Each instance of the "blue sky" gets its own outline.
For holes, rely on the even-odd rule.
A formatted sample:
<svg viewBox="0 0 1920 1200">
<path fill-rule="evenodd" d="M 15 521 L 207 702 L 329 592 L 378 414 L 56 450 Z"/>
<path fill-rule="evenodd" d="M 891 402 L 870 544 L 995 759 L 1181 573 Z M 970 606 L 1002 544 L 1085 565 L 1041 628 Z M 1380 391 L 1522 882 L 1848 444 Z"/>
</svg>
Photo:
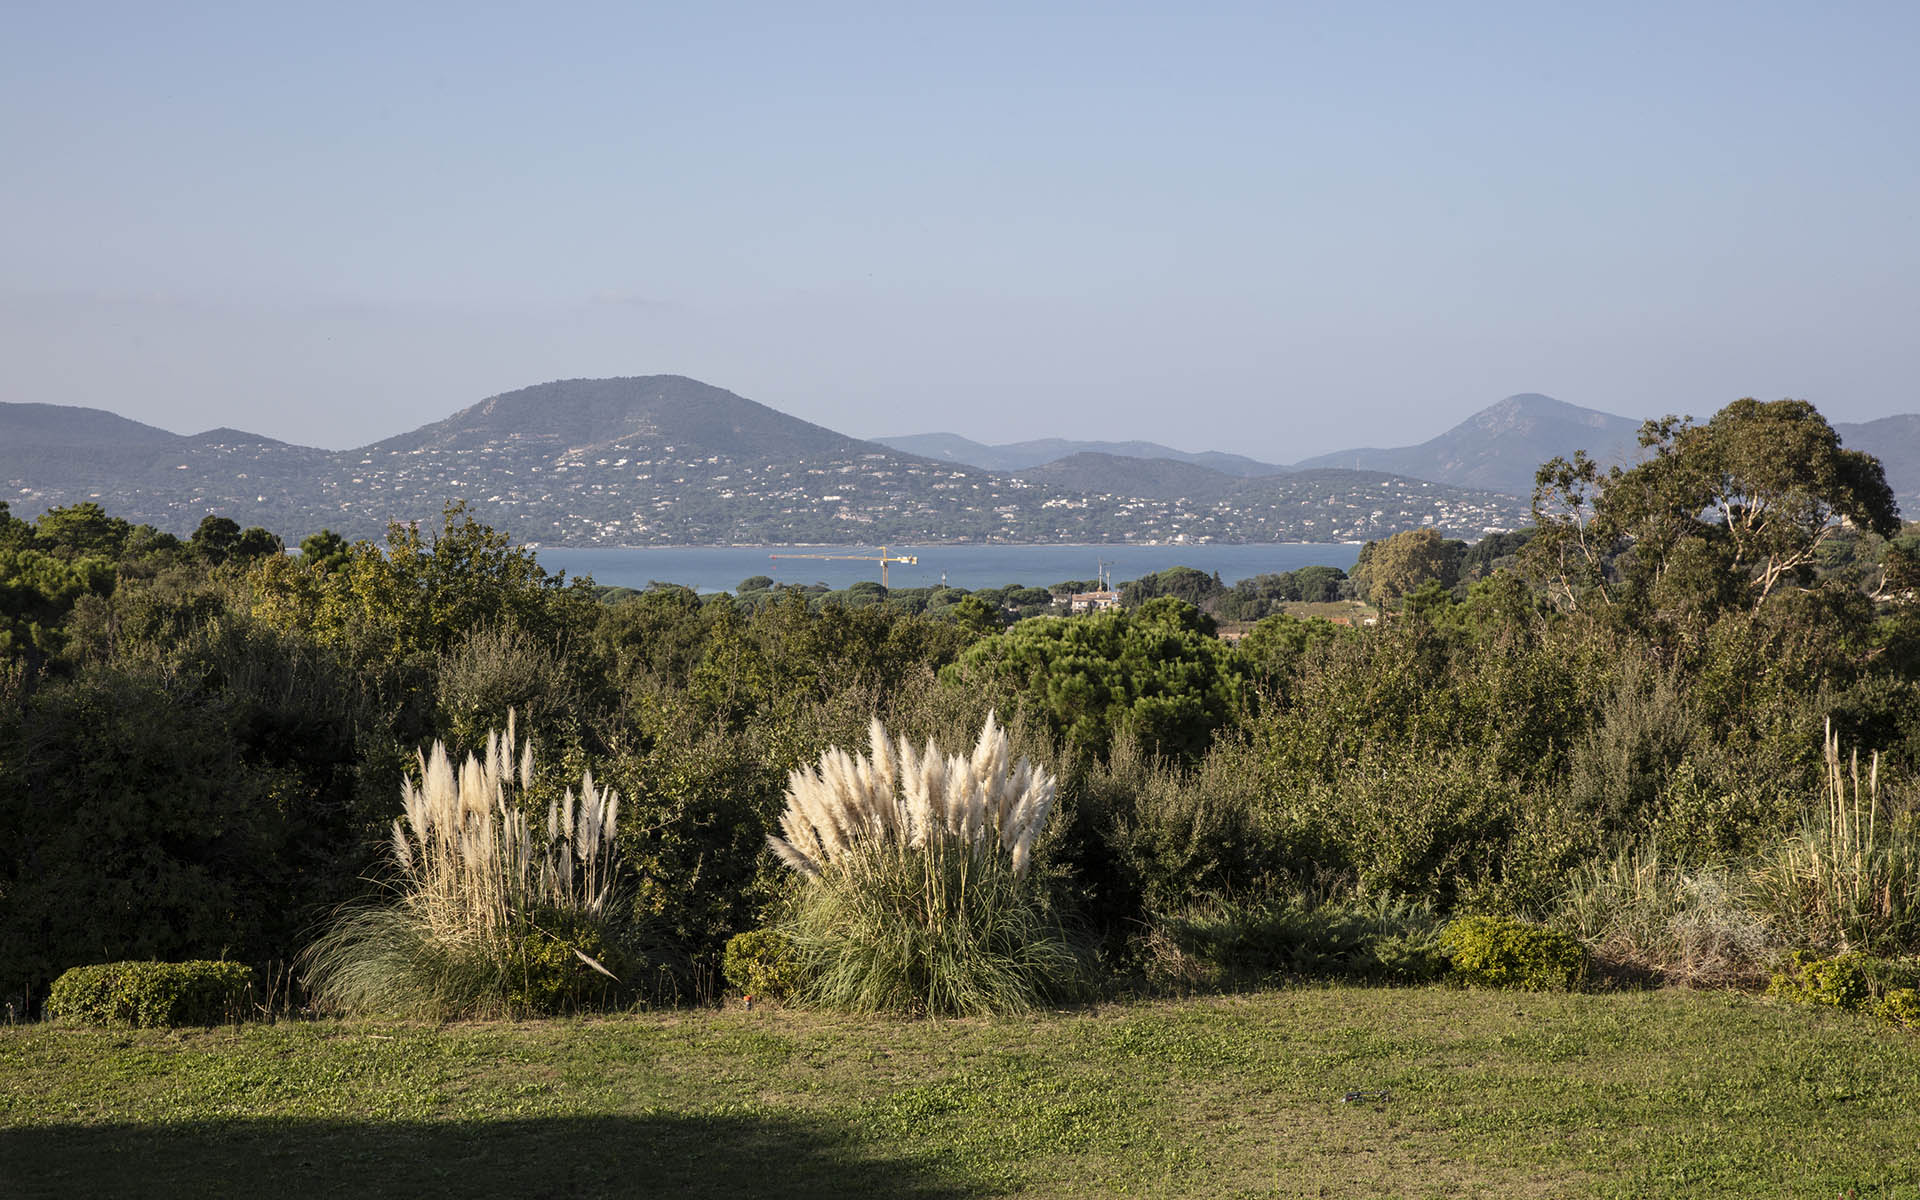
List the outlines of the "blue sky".
<svg viewBox="0 0 1920 1200">
<path fill-rule="evenodd" d="M 326 6 L 17 4 L 0 47 L 0 139 L 9 167 L 0 228 L 0 399 L 98 406 L 182 432 L 226 424 L 320 446 L 358 445 L 439 418 L 484 396 L 552 378 L 681 372 L 858 436 L 947 429 L 990 442 L 1041 436 L 1141 438 L 1288 460 L 1349 445 L 1416 442 L 1511 392 L 1534 391 L 1632 416 L 1712 410 L 1740 395 L 1807 397 L 1835 420 L 1920 410 L 1920 86 L 1911 65 L 1920 5 L 1188 4 Z"/>
</svg>

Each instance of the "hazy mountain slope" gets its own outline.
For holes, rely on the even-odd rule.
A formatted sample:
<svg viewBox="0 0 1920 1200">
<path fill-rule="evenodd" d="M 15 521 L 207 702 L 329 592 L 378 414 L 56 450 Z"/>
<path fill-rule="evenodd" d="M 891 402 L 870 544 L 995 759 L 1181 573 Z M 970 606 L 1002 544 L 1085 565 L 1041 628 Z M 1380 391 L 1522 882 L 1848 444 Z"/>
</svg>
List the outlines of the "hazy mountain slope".
<svg viewBox="0 0 1920 1200">
<path fill-rule="evenodd" d="M 54 476 L 68 482 L 77 490 L 91 490 L 119 480 L 144 480 L 165 469 L 177 467 L 188 438 L 98 409 L 30 403 L 0 403 L 0 481 Z M 9 488 L 0 498 L 13 500 L 18 488 Z"/>
<path fill-rule="evenodd" d="M 1254 477 L 1325 468 L 1368 471 L 1520 496 L 1530 495 L 1536 469 L 1550 458 L 1583 449 L 1606 462 L 1630 462 L 1637 447 L 1638 421 L 1568 404 L 1535 393 L 1506 397 L 1443 434 L 1417 446 L 1349 449 L 1282 466 L 1224 452 L 1182 452 L 1152 442 L 1096 442 L 1054 438 L 989 446 L 949 433 L 875 439 L 879 443 L 942 461 L 970 464 L 986 470 L 1020 472 L 1073 455 L 1089 453 L 1143 460 L 1170 460 L 1203 466 L 1232 476 Z"/>
<path fill-rule="evenodd" d="M 1195 464 L 1162 458 L 1140 458 L 1106 453 L 1080 452 L 1014 473 L 1021 479 L 1060 491 L 1170 499 L 1186 497 L 1199 501 L 1212 501 L 1230 494 L 1243 478 Z"/>
<path fill-rule="evenodd" d="M 1889 483 L 1909 520 L 1920 513 L 1920 415 L 1902 414 L 1862 423 L 1841 423 L 1834 426 L 1845 448 L 1869 452 L 1881 461 Z"/>
<path fill-rule="evenodd" d="M 1039 464 L 1033 461 L 1007 465 L 997 447 L 986 445 L 953 433 L 938 432 L 927 434 L 872 438 L 873 442 L 898 451 L 939 461 L 976 467 L 985 470 L 1010 470 Z"/>
<path fill-rule="evenodd" d="M 1583 449 L 1604 462 L 1630 462 L 1637 445 L 1638 421 L 1568 404 L 1537 394 L 1513 395 L 1479 412 L 1439 436 L 1415 446 L 1395 448 L 1358 448 L 1315 457 L 1295 464 L 1297 470 L 1327 467 L 1383 471 L 1398 475 L 1521 496 L 1530 495 L 1538 467 L 1550 458 Z"/>
<path fill-rule="evenodd" d="M 596 380 L 579 379 L 550 382 L 497 395 L 432 424 L 363 448 L 362 453 L 400 453 L 424 450 L 457 450 L 510 443 L 527 450 L 561 451 L 630 442 L 740 456 L 837 454 L 868 445 L 719 388 L 680 376 L 660 375 Z"/>
<path fill-rule="evenodd" d="M 1289 468 L 1240 455 L 1214 451 L 1188 452 L 1145 441 L 1095 441 L 1049 438 L 994 445 L 983 444 L 950 432 L 871 439 L 878 444 L 939 461 L 965 464 L 993 471 L 1017 472 L 1083 453 L 1138 459 L 1161 459 L 1200 465 L 1234 476 L 1255 476 L 1282 473 Z"/>
<path fill-rule="evenodd" d="M 292 445 L 245 431 L 222 428 L 191 436 L 179 435 L 100 410 L 39 404 L 0 404 L 0 494 L 20 516 L 31 516 L 48 508 L 89 501 L 101 503 L 116 515 L 187 533 L 207 514 L 217 512 L 248 524 L 260 524 L 279 531 L 311 532 L 331 514 L 317 511 L 321 489 L 338 475 L 334 456 L 327 451 Z"/>
<path fill-rule="evenodd" d="M 1579 448 L 1607 463 L 1636 461 L 1640 421 L 1570 405 L 1536 394 L 1514 395 L 1472 416 L 1443 435 L 1417 446 L 1347 450 L 1302 461 L 1295 468 L 1333 467 L 1381 470 L 1412 477 L 1524 496 L 1530 494 L 1537 466 L 1557 455 L 1571 456 Z M 1862 423 L 1837 423 L 1833 426 L 1847 448 L 1866 451 L 1881 460 L 1891 486 L 1907 507 L 1920 509 L 1920 415 L 1904 414 Z M 1701 422 L 1711 416 L 1711 411 L 1694 414 Z"/>
<path fill-rule="evenodd" d="M 229 427 L 219 427 L 192 436 L 184 440 L 199 445 L 222 446 L 241 446 L 292 447 L 291 443 Z"/>
<path fill-rule="evenodd" d="M 185 440 L 179 435 L 98 409 L 35 403 L 0 403 L 0 447 L 17 450 L 33 447 L 117 448 L 172 445 Z"/>
</svg>

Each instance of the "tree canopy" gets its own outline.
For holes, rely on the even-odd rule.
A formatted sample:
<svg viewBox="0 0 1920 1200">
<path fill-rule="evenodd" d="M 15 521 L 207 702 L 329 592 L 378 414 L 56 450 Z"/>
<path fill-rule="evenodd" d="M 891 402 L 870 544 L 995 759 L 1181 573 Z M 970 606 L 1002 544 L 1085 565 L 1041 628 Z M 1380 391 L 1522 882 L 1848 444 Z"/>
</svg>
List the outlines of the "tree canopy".
<svg viewBox="0 0 1920 1200">
<path fill-rule="evenodd" d="M 1545 463 L 1537 476 L 1533 507 L 1538 532 L 1522 554 L 1530 575 L 1544 584 L 1564 607 L 1624 603 L 1643 610 L 1711 604 L 1713 597 L 1729 587 L 1756 608 L 1786 584 L 1806 582 L 1828 541 L 1848 526 L 1886 538 L 1899 531 L 1899 515 L 1880 463 L 1870 455 L 1842 448 L 1838 436 L 1812 405 L 1792 399 L 1766 403 L 1748 398 L 1729 404 L 1702 426 L 1675 416 L 1645 423 L 1639 440 L 1649 455 L 1637 465 L 1603 471 L 1583 453 Z"/>
</svg>

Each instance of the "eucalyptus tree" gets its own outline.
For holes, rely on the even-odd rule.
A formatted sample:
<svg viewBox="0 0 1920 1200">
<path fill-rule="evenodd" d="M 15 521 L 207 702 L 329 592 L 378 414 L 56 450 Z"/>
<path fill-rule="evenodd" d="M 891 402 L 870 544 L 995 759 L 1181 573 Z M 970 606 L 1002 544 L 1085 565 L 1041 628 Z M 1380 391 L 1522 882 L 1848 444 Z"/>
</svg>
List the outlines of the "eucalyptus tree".
<svg viewBox="0 0 1920 1200">
<path fill-rule="evenodd" d="M 1674 415 L 1645 423 L 1639 440 L 1647 455 L 1637 465 L 1604 471 L 1583 452 L 1550 460 L 1538 472 L 1532 505 L 1537 532 L 1522 555 L 1529 572 L 1566 609 L 1623 602 L 1654 610 L 1701 600 L 1721 591 L 1756 610 L 1784 587 L 1809 580 L 1826 543 L 1848 526 L 1889 538 L 1899 530 L 1898 512 L 1881 464 L 1869 454 L 1843 448 L 1837 434 L 1811 404 L 1796 400 L 1762 402 L 1746 397 L 1723 408 L 1703 425 Z"/>
</svg>

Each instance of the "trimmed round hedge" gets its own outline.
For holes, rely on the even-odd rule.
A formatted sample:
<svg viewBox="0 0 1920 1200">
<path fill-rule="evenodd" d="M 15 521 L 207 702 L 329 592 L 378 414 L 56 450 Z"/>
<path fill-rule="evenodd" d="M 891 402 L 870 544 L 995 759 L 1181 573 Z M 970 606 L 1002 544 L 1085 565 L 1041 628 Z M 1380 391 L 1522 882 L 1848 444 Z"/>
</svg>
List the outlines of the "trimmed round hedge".
<svg viewBox="0 0 1920 1200">
<path fill-rule="evenodd" d="M 725 945 L 722 971 L 727 982 L 744 995 L 783 1001 L 795 994 L 804 986 L 806 977 L 805 967 L 789 937 L 777 931 L 761 929 L 736 934 Z"/>
<path fill-rule="evenodd" d="M 53 983 L 46 1006 L 47 1017 L 87 1024 L 128 1024 L 139 1027 L 218 1024 L 237 1020 L 243 1015 L 246 996 L 253 982 L 253 971 L 242 963 L 200 960 L 181 963 L 130 961 L 78 967 L 66 971 Z"/>
</svg>

